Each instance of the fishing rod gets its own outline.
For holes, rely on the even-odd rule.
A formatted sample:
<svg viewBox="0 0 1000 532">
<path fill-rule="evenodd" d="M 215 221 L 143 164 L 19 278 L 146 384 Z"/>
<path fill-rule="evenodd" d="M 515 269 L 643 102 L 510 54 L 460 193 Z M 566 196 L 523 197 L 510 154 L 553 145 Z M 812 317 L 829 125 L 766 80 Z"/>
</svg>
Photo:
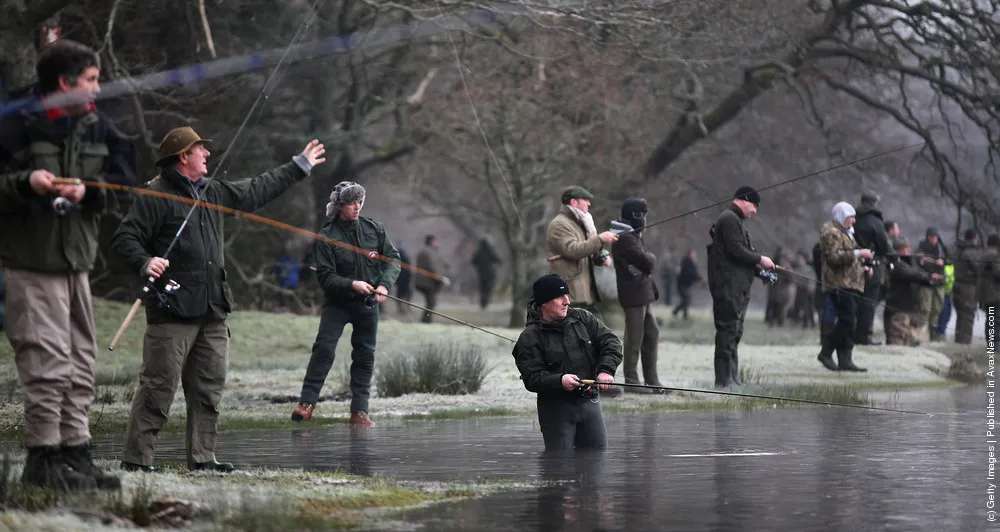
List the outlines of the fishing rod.
<svg viewBox="0 0 1000 532">
<path fill-rule="evenodd" d="M 751 398 L 795 402 L 831 406 L 855 408 L 870 410 L 933 416 L 933 414 L 925 412 L 896 409 L 853 404 L 772 396 L 715 390 L 693 389 L 685 388 L 614 382 L 600 382 L 595 380 L 581 379 L 580 382 L 585 385 L 604 385 L 653 389 L 657 390 L 701 393 Z"/>
<path fill-rule="evenodd" d="M 484 332 L 513 343 L 517 343 L 515 339 L 494 332 L 467 322 L 427 308 L 403 299 L 387 294 L 380 294 L 389 299 L 402 303 L 429 313 L 455 322 L 472 328 Z M 366 305 L 375 306 L 374 296 L 369 296 L 366 300 Z M 316 267 L 311 267 L 314 271 Z"/>
<path fill-rule="evenodd" d="M 780 270 L 797 277 L 817 284 L 822 288 L 828 288 L 833 286 L 816 279 L 811 276 L 799 273 L 791 269 L 779 265 L 775 265 L 775 269 Z M 859 300 L 871 303 L 876 306 L 879 304 L 879 299 L 867 297 L 862 294 L 855 295 Z M 896 308 L 885 305 L 885 308 L 896 313 L 904 313 L 904 312 Z M 986 337 L 976 336 L 976 332 L 973 332 L 973 338 L 979 339 L 983 339 Z M 950 328 L 946 326 L 945 330 L 953 332 L 957 327 Z M 943 284 L 943 279 L 941 281 Z"/>
<path fill-rule="evenodd" d="M 603 385 L 642 388 L 664 391 L 676 391 L 694 393 L 701 393 L 741 397 L 832 406 L 846 407 L 888 412 L 927 415 L 932 417 L 932 414 L 923 412 L 852 404 L 772 396 L 715 390 L 696 389 L 615 382 L 606 383 L 587 379 L 578 379 L 583 385 Z M 426 308 L 403 299 L 382 293 L 386 298 L 400 302 L 452 321 L 515 343 L 514 339 L 494 332 L 464 321 Z M 366 300 L 366 304 L 371 301 L 370 306 L 374 306 L 374 296 L 369 296 Z M 314 266 L 310 268 L 315 270 Z"/>
<path fill-rule="evenodd" d="M 415 273 L 441 281 L 448 281 L 448 277 L 378 254 L 372 256 L 370 250 L 363 249 L 344 242 L 329 238 L 317 233 L 269 218 L 213 203 L 209 203 L 178 195 L 153 190 L 118 184 L 81 180 L 77 178 L 53 178 L 53 184 L 70 185 L 82 185 L 144 195 L 183 202 L 237 217 L 266 224 L 282 230 L 293 232 L 303 236 L 337 246 L 356 253 L 362 253 L 371 258 L 389 263 L 397 263 L 402 267 Z"/>
<path fill-rule="evenodd" d="M 896 148 L 857 159 L 829 167 L 790 179 L 782 181 L 757 189 L 760 192 L 812 177 L 848 166 L 853 165 L 917 147 L 923 146 L 926 142 L 922 142 Z M 667 218 L 647 224 L 641 228 L 643 230 L 684 217 L 697 213 L 704 210 L 722 205 L 731 202 L 734 198 L 729 198 L 704 206 Z M 559 259 L 562 255 L 554 255 L 547 260 L 551 261 Z"/>
<path fill-rule="evenodd" d="M 199 189 L 196 195 L 195 200 L 167 248 L 160 258 L 166 260 L 184 231 L 196 209 L 203 204 L 202 198 L 207 192 L 210 184 L 215 178 L 219 170 L 227 159 L 240 134 L 246 126 L 258 105 L 269 96 L 271 84 L 279 70 L 305 29 L 316 16 L 318 12 L 316 8 L 321 0 L 316 0 L 311 7 L 311 14 L 302 21 L 291 41 L 285 49 L 283 54 L 267 79 L 256 99 L 237 130 L 213 171 L 206 181 L 204 186 Z M 150 274 L 142 288 L 142 292 L 136 299 L 108 347 L 109 352 L 113 350 L 138 311 L 143 302 L 144 298 L 148 297 L 157 279 Z"/>
</svg>

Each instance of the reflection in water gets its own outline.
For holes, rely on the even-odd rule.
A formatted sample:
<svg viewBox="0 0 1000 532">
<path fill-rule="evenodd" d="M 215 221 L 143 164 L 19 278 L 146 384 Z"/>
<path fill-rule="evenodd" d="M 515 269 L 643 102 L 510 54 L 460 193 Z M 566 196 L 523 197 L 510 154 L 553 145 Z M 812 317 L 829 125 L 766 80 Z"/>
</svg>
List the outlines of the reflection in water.
<svg viewBox="0 0 1000 532">
<path fill-rule="evenodd" d="M 615 518 L 609 490 L 604 488 L 603 476 L 607 451 L 583 451 L 563 453 L 542 453 L 538 461 L 539 472 L 542 480 L 554 485 L 538 491 L 534 516 L 526 516 L 525 522 L 537 521 L 536 529 L 540 532 L 567 532 L 608 530 L 603 524 L 610 524 Z"/>
<path fill-rule="evenodd" d="M 922 393 L 914 400 L 901 397 L 897 407 L 937 412 L 933 417 L 835 408 L 819 408 L 749 412 L 703 412 L 611 415 L 606 418 L 610 445 L 606 451 L 544 455 L 539 441 L 537 421 L 530 417 L 409 422 L 388 420 L 365 432 L 339 426 L 283 431 L 220 434 L 220 453 L 242 466 L 277 466 L 389 476 L 402 479 L 467 481 L 476 479 L 543 480 L 546 487 L 406 511 L 397 517 L 427 531 L 528 529 L 541 531 L 740 530 L 985 530 L 985 460 L 981 427 L 985 394 L 978 388 Z M 161 458 L 183 460 L 183 436 L 164 435 L 158 453 Z M 120 442 L 113 440 L 99 446 L 116 452 Z"/>
<path fill-rule="evenodd" d="M 323 453 L 317 453 L 317 448 L 328 443 L 326 433 L 308 428 L 296 428 L 291 431 L 292 451 L 297 466 L 307 471 L 324 471 L 337 470 L 344 473 L 362 476 L 372 476 L 374 472 L 373 465 L 376 459 L 369 430 L 365 428 L 353 427 L 348 431 L 347 446 L 348 451 L 346 463 L 334 464 L 329 462 Z"/>
</svg>

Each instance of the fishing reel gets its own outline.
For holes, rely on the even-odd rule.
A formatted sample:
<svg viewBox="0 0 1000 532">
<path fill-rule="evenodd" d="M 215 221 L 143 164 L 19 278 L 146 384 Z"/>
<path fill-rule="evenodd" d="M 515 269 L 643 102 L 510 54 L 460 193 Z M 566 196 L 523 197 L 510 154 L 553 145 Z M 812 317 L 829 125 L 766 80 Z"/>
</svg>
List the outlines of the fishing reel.
<svg viewBox="0 0 1000 532">
<path fill-rule="evenodd" d="M 366 308 L 371 309 L 377 305 L 376 298 L 375 294 L 368 294 L 364 299 L 364 304 Z"/>
<path fill-rule="evenodd" d="M 604 265 L 606 261 L 610 259 L 611 255 L 610 251 L 602 248 L 600 251 L 592 256 L 592 261 L 595 265 L 600 266 Z"/>
<path fill-rule="evenodd" d="M 158 290 L 153 285 L 152 291 L 156 297 L 158 306 L 164 309 L 170 309 L 170 307 L 168 296 L 180 289 L 181 285 L 172 279 L 167 281 L 167 282 L 162 290 Z"/>
<path fill-rule="evenodd" d="M 599 392 L 597 388 L 592 384 L 586 384 L 576 390 L 579 395 L 584 398 L 596 402 L 599 398 Z"/>
<path fill-rule="evenodd" d="M 777 282 L 778 276 L 776 272 L 771 270 L 767 270 L 759 269 L 757 271 L 757 275 L 762 281 L 764 285 L 773 286 Z"/>
<path fill-rule="evenodd" d="M 880 265 L 882 261 L 879 257 L 875 257 L 870 259 L 862 259 L 862 265 L 866 267 L 874 268 Z"/>
<path fill-rule="evenodd" d="M 55 213 L 60 216 L 64 216 L 74 210 L 78 210 L 83 207 L 80 205 L 75 205 L 66 198 L 61 196 L 53 199 L 51 203 L 52 208 Z"/>
</svg>

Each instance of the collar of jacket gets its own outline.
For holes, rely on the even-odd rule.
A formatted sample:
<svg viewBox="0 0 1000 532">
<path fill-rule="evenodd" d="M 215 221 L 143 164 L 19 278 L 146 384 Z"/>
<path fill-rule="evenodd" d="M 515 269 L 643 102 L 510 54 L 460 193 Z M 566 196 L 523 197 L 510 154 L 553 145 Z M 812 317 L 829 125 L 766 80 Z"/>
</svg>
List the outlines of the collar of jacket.
<svg viewBox="0 0 1000 532">
<path fill-rule="evenodd" d="M 182 190 L 187 190 L 197 192 L 208 185 L 208 180 L 202 177 L 197 181 L 193 181 L 188 177 L 182 174 L 173 167 L 166 167 L 161 172 L 161 177 Z"/>
<path fill-rule="evenodd" d="M 567 217 L 579 227 L 583 230 L 584 234 L 586 234 L 587 230 L 582 221 L 575 214 L 569 206 L 564 204 L 560 207 L 559 214 L 563 214 Z"/>
<path fill-rule="evenodd" d="M 358 220 L 344 220 L 340 218 L 339 214 L 334 217 L 334 223 L 339 227 L 345 230 L 354 230 L 358 225 L 360 218 L 360 216 Z"/>
<path fill-rule="evenodd" d="M 744 215 L 741 209 L 735 204 L 731 203 L 728 207 L 731 211 L 735 213 L 741 220 L 745 219 Z"/>
<path fill-rule="evenodd" d="M 860 217 L 863 215 L 871 213 L 881 220 L 883 219 L 883 215 L 879 209 L 872 204 L 867 202 L 862 202 L 856 209 L 856 218 Z"/>
<path fill-rule="evenodd" d="M 569 308 L 566 318 L 556 321 L 547 321 L 542 319 L 540 306 L 533 299 L 528 302 L 528 309 L 526 318 L 526 325 L 536 325 L 543 329 L 558 330 L 563 330 L 566 326 L 579 320 L 578 316 L 579 310 L 573 308 Z"/>
</svg>

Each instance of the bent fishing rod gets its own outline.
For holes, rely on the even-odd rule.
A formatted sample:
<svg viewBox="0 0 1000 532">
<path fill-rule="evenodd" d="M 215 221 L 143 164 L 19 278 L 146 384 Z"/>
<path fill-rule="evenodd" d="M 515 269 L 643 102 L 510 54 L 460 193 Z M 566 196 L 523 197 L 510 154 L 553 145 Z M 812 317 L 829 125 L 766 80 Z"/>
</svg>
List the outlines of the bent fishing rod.
<svg viewBox="0 0 1000 532">
<path fill-rule="evenodd" d="M 922 146 L 927 143 L 921 142 L 914 144 L 900 147 L 836 165 L 793 178 L 779 182 L 757 189 L 760 192 L 789 184 L 794 182 L 813 177 L 832 171 L 889 155 L 895 153 Z M 728 198 L 671 217 L 649 223 L 638 229 L 630 228 L 618 235 L 645 229 L 672 221 L 715 207 L 731 202 L 734 198 Z M 561 258 L 561 255 L 553 255 L 547 259 L 553 261 Z M 611 232 L 616 232 L 613 228 Z"/>
<path fill-rule="evenodd" d="M 642 388 L 665 391 L 672 391 L 702 393 L 760 399 L 785 401 L 830 406 L 836 406 L 897 413 L 915 414 L 933 416 L 931 413 L 854 404 L 772 396 L 734 392 L 726 392 L 718 390 L 708 390 L 638 384 L 614 382 L 603 382 L 586 379 L 580 379 L 581 384 L 597 386 L 602 385 Z"/>
<path fill-rule="evenodd" d="M 92 181 L 87 181 L 76 178 L 54 178 L 52 183 L 63 185 L 82 185 L 154 197 L 182 202 L 252 221 L 263 223 L 282 230 L 293 232 L 306 237 L 343 248 L 349 251 L 363 254 L 367 257 L 389 263 L 397 263 L 402 267 L 415 273 L 441 281 L 448 281 L 447 277 L 380 254 L 372 255 L 371 251 L 283 222 L 255 214 L 224 206 L 174 194 L 130 186 L 111 183 Z"/>
</svg>

